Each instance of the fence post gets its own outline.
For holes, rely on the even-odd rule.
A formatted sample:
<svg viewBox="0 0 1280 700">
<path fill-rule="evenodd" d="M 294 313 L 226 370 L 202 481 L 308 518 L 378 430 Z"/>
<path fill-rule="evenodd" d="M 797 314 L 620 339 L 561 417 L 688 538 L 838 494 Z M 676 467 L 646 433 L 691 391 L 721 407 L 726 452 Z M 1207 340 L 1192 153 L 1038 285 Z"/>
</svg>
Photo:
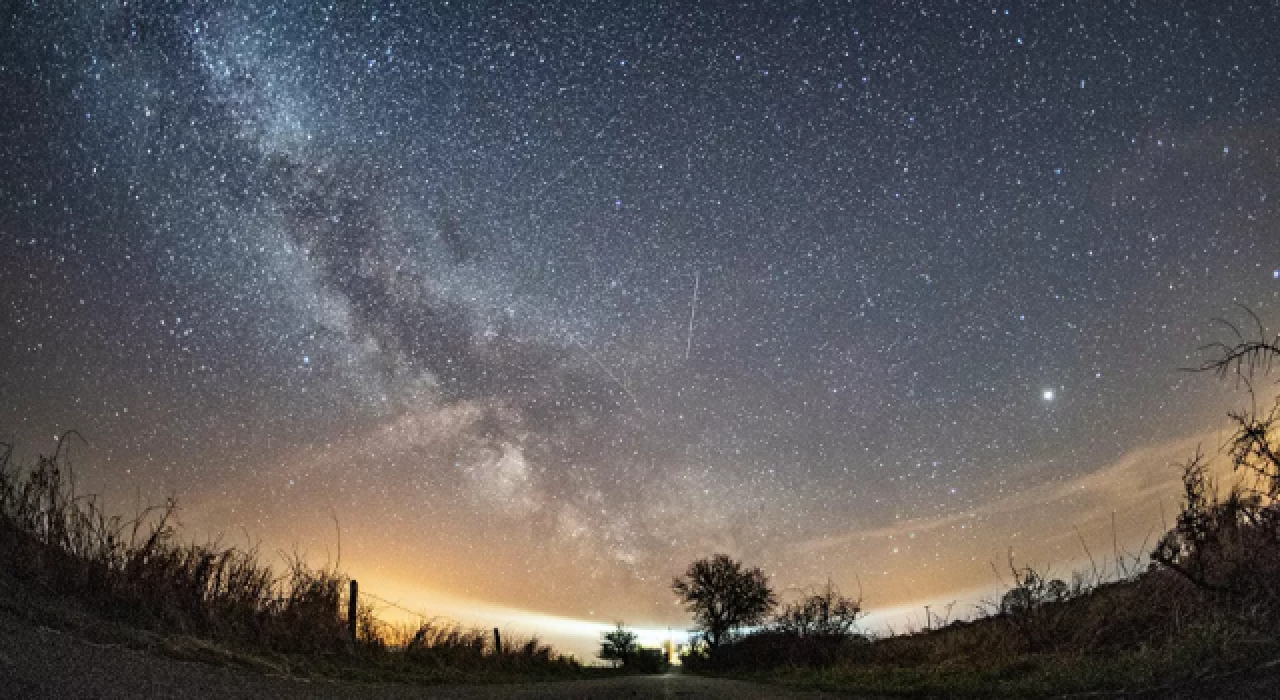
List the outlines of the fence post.
<svg viewBox="0 0 1280 700">
<path fill-rule="evenodd" d="M 354 646 L 357 640 L 357 621 L 358 599 L 358 583 L 354 578 L 350 582 L 348 609 L 348 631 L 351 644 Z"/>
<path fill-rule="evenodd" d="M 495 627 L 493 631 L 494 631 L 495 646 L 496 654 L 501 656 L 502 652 L 502 643 L 499 628 Z"/>
</svg>

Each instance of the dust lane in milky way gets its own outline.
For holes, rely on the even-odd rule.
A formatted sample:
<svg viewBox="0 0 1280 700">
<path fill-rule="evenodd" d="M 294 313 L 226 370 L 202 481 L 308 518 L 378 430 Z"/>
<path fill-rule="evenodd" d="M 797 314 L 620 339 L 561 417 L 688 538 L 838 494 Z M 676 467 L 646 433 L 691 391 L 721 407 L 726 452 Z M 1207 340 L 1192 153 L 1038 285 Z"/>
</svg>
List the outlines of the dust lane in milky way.
<svg viewBox="0 0 1280 700">
<path fill-rule="evenodd" d="M 1206 377 L 1177 372 L 1213 334 L 1212 316 L 1245 320 L 1239 304 L 1280 325 L 1279 25 L 1265 2 L 1204 9 L 1074 2 L 1070 8 L 872 3 L 737 7 L 565 3 L 553 8 L 476 3 L 404 7 L 389 3 L 51 4 L 7 6 L 0 28 L 0 369 L 0 435 L 28 454 L 52 449 L 54 436 L 75 427 L 91 445 L 77 457 L 85 482 L 126 508 L 136 494 L 178 494 L 191 533 L 242 532 L 322 557 L 341 522 L 343 563 L 362 579 L 569 618 L 684 625 L 666 585 L 692 557 L 724 550 L 764 566 L 785 589 L 831 579 L 863 590 L 872 609 L 984 586 L 1009 547 L 1041 562 L 1079 559 L 1079 536 L 1109 542 L 1113 510 L 1125 546 L 1137 547 L 1175 497 L 1172 463 L 1213 440 L 1236 396 Z"/>
</svg>

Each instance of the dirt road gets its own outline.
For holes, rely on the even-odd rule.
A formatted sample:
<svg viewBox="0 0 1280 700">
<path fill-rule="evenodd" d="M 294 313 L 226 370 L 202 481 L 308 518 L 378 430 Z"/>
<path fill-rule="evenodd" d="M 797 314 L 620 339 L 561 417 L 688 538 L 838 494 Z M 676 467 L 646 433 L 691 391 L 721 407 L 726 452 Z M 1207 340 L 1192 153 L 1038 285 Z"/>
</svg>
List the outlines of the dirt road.
<svg viewBox="0 0 1280 700">
<path fill-rule="evenodd" d="M 20 700 L 151 698 L 272 700 L 277 699 L 380 699 L 437 698 L 451 700 L 565 699 L 570 700 L 606 700 L 622 698 L 700 698 L 733 700 L 794 699 L 816 700 L 841 696 L 795 691 L 783 687 L 676 674 L 591 680 L 505 685 L 436 685 L 374 684 L 298 678 L 262 673 L 235 666 L 182 661 L 114 644 L 95 644 L 79 635 L 34 625 L 0 606 L 0 698 Z M 1257 669 L 1204 678 L 1181 687 L 1095 695 L 1091 697 L 1188 699 L 1229 697 L 1245 700 L 1276 698 L 1280 682 L 1280 659 Z"/>
<path fill-rule="evenodd" d="M 0 697 L 40 700 L 83 698 L 166 698 L 183 699 L 242 698 L 250 700 L 321 698 L 326 699 L 434 698 L 464 700 L 548 699 L 599 700 L 619 698 L 700 698 L 742 700 L 828 697 L 820 694 L 792 692 L 783 688 L 678 674 L 514 685 L 448 686 L 414 686 L 398 684 L 367 684 L 271 676 L 239 668 L 170 659 L 116 645 L 95 644 L 68 633 L 34 626 L 6 614 L 0 614 Z"/>
</svg>

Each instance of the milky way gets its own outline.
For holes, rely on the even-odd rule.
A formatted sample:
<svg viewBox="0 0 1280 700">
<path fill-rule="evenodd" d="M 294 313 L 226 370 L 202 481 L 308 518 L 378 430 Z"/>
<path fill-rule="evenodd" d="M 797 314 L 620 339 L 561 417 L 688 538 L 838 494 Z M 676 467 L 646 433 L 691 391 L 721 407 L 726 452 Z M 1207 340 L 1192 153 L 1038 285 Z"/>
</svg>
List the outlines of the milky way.
<svg viewBox="0 0 1280 700">
<path fill-rule="evenodd" d="M 692 557 L 723 550 L 765 566 L 783 586 L 861 582 L 873 607 L 977 587 L 1008 547 L 1063 563 L 1120 510 L 1126 542 L 1151 531 L 1178 459 L 1213 438 L 1235 396 L 1206 377 L 1178 372 L 1215 333 L 1212 317 L 1280 319 L 1280 17 L 1268 4 L 1071 3 L 1070 8 L 978 3 L 559 4 L 555 7 L 469 3 L 62 3 L 5 5 L 0 26 L 0 393 L 0 435 L 31 455 L 74 427 L 89 443 L 77 456 L 87 482 L 126 508 L 137 494 L 178 496 L 193 534 L 242 533 L 325 556 L 341 526 L 343 565 L 364 580 L 561 615 L 685 624 L 665 586 Z"/>
</svg>

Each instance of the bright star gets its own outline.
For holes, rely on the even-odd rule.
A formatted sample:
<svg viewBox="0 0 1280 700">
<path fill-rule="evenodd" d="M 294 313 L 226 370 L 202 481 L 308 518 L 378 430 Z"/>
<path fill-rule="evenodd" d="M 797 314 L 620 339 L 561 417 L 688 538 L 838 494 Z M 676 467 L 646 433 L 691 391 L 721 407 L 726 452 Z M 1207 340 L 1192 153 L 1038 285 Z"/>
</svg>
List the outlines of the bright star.
<svg viewBox="0 0 1280 700">
<path fill-rule="evenodd" d="M 1046 401 L 1054 401 L 1056 394 L 1053 389 L 1044 389 L 1042 392 L 1042 398 Z"/>
</svg>

